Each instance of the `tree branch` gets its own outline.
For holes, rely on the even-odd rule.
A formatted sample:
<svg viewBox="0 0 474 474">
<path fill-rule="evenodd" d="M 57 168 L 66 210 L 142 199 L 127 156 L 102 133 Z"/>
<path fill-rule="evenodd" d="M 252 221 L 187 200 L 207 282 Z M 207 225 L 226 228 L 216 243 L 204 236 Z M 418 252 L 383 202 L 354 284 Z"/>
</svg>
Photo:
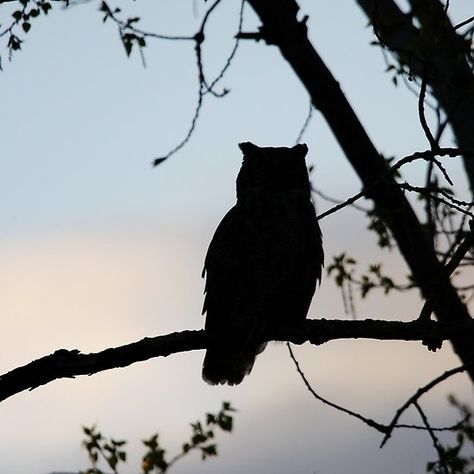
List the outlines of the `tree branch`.
<svg viewBox="0 0 474 474">
<path fill-rule="evenodd" d="M 25 366 L 19 367 L 5 374 L 0 377 L 0 401 L 24 390 L 31 390 L 60 378 L 73 378 L 79 375 L 89 375 L 114 368 L 125 367 L 137 362 L 143 361 L 156 357 L 165 357 L 171 354 L 176 353 L 207 348 L 207 337 L 204 331 L 185 331 L 141 340 L 130 344 L 113 348 L 109 348 L 97 353 L 83 354 L 78 350 L 59 349 L 52 354 L 33 361 Z"/>
<path fill-rule="evenodd" d="M 83 354 L 78 350 L 60 349 L 51 354 L 14 369 L 0 376 L 0 402 L 25 390 L 31 390 L 60 378 L 74 378 L 80 375 L 89 375 L 116 368 L 124 367 L 156 357 L 164 357 L 177 353 L 205 349 L 213 342 L 203 330 L 179 332 L 145 339 L 129 344 L 104 350 L 96 353 Z M 382 340 L 420 341 L 429 348 L 433 345 L 432 341 L 441 341 L 474 330 L 474 321 L 470 320 L 464 323 L 448 325 L 433 321 L 418 321 L 406 322 L 374 320 L 321 320 L 307 320 L 299 326 L 273 328 L 261 339 L 279 341 L 289 341 L 296 344 L 309 343 L 319 345 L 336 339 L 356 339 L 360 338 Z"/>
<path fill-rule="evenodd" d="M 289 351 L 290 357 L 295 365 L 298 374 L 302 380 L 306 388 L 315 399 L 327 405 L 336 410 L 344 413 L 347 415 L 357 419 L 370 427 L 387 436 L 396 428 L 400 428 L 420 430 L 429 430 L 431 435 L 435 431 L 454 431 L 458 429 L 465 420 L 462 420 L 454 425 L 445 427 L 437 427 L 401 424 L 393 424 L 387 425 L 383 424 L 345 407 L 337 404 L 323 397 L 316 392 L 305 375 L 296 359 L 289 343 L 287 341 L 287 347 Z M 454 370 L 459 371 L 459 368 Z"/>
<path fill-rule="evenodd" d="M 472 131 L 474 124 L 474 75 L 464 55 L 463 48 L 464 41 L 462 36 L 456 33 L 456 28 L 473 20 L 471 18 L 453 28 L 441 2 L 410 0 L 413 12 L 417 17 L 421 26 L 420 28 L 415 27 L 409 14 L 404 14 L 394 0 L 356 0 L 371 22 L 378 39 L 387 47 L 397 55 L 400 63 L 408 66 L 411 74 L 422 78 L 425 70 L 429 73 L 426 78 L 433 94 L 446 113 L 459 145 L 464 150 L 474 151 L 474 135 Z M 474 161 L 465 155 L 464 164 L 471 189 L 474 196 Z"/>
<path fill-rule="evenodd" d="M 377 212 L 389 228 L 419 287 L 425 296 L 430 295 L 443 268 L 436 256 L 435 251 L 409 203 L 391 175 L 382 182 L 378 182 L 379 178 L 387 174 L 388 166 L 376 149 L 342 91 L 340 86 L 308 39 L 305 21 L 298 21 L 297 16 L 299 8 L 295 0 L 281 0 L 277 9 L 269 2 L 262 0 L 248 0 L 250 4 L 262 21 L 261 34 L 266 43 L 277 46 L 311 96 L 314 106 L 321 111 L 349 161 L 359 176 L 364 186 L 371 189 L 365 195 L 374 201 Z M 470 320 L 469 313 L 452 285 L 448 282 L 442 289 L 434 309 L 438 318 L 444 322 Z M 452 340 L 454 348 L 463 362 L 467 364 L 474 359 L 474 348 L 471 335 L 463 334 Z M 474 381 L 474 371 L 472 367 L 468 372 Z"/>
<path fill-rule="evenodd" d="M 467 366 L 459 366 L 459 367 L 449 370 L 445 372 L 441 375 L 434 379 L 424 386 L 419 388 L 414 395 L 411 396 L 397 411 L 395 415 L 388 426 L 388 429 L 383 439 L 380 447 L 383 447 L 388 440 L 391 436 L 392 432 L 401 416 L 404 412 L 411 404 L 415 404 L 422 395 L 426 393 L 438 384 L 458 373 L 461 373 L 467 370 Z"/>
</svg>

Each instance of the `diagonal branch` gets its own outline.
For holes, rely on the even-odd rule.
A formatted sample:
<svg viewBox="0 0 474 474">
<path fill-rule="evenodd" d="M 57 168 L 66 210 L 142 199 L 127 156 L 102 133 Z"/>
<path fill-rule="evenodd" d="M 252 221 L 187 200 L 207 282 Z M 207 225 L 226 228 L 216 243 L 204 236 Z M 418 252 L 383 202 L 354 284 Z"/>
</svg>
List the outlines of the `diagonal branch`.
<svg viewBox="0 0 474 474">
<path fill-rule="evenodd" d="M 382 448 L 391 436 L 392 432 L 401 416 L 411 404 L 415 404 L 421 396 L 431 390 L 435 386 L 440 383 L 454 375 L 466 371 L 468 368 L 465 366 L 459 366 L 459 367 L 449 370 L 445 372 L 441 375 L 434 379 L 424 386 L 419 388 L 414 395 L 411 396 L 397 411 L 395 415 L 388 426 L 388 429 L 381 443 Z"/>
<path fill-rule="evenodd" d="M 80 375 L 90 375 L 114 368 L 125 367 L 134 363 L 156 357 L 165 357 L 171 354 L 186 351 L 201 349 L 205 348 L 207 344 L 207 338 L 204 331 L 185 331 L 141 340 L 130 344 L 113 348 L 109 348 L 97 353 L 83 354 L 78 350 L 59 349 L 52 354 L 33 361 L 25 366 L 19 367 L 5 374 L 0 376 L 0 402 L 24 390 L 31 390 L 60 378 L 73 378 Z"/>
<path fill-rule="evenodd" d="M 387 174 L 388 166 L 373 144 L 341 89 L 339 84 L 326 66 L 308 38 L 305 19 L 299 22 L 297 18 L 299 7 L 295 0 L 282 0 L 277 10 L 271 3 L 264 0 L 248 0 L 250 4 L 262 21 L 260 35 L 267 43 L 278 47 L 284 59 L 288 62 L 311 96 L 313 104 L 322 113 L 348 159 L 360 178 L 364 187 L 370 187 L 382 176 Z M 366 196 L 375 202 L 376 211 L 388 226 L 419 287 L 424 295 L 430 295 L 443 268 L 438 260 L 433 247 L 408 201 L 391 176 L 371 188 Z M 469 313 L 453 286 L 449 283 L 442 287 L 434 308 L 436 315 L 441 322 L 457 322 L 470 320 Z M 452 341 L 455 350 L 465 365 L 474 359 L 474 347 L 470 333 L 454 337 Z M 469 374 L 474 381 L 474 369 L 470 366 Z"/>
<path fill-rule="evenodd" d="M 429 319 L 433 310 L 434 303 L 434 299 L 436 299 L 439 293 L 439 290 L 451 275 L 458 267 L 466 253 L 474 246 L 474 219 L 469 222 L 470 231 L 455 251 L 449 262 L 445 265 L 443 270 L 441 273 L 438 281 L 434 287 L 433 292 L 430 298 L 426 299 L 419 316 L 420 319 Z"/>
<path fill-rule="evenodd" d="M 426 415 L 422 409 L 418 402 L 414 402 L 413 404 L 417 410 L 428 432 L 433 443 L 433 445 L 438 454 L 439 460 L 443 468 L 444 472 L 443 474 L 449 474 L 449 470 L 446 464 L 445 459 L 445 454 L 442 446 L 439 440 L 435 434 L 428 420 Z"/>
<path fill-rule="evenodd" d="M 417 18 L 421 28 L 414 27 L 411 14 L 404 14 L 394 0 L 356 0 L 373 25 L 374 31 L 383 45 L 397 55 L 399 62 L 409 68 L 410 74 L 422 78 L 426 70 L 430 73 L 426 78 L 433 94 L 446 113 L 459 146 L 465 150 L 474 151 L 474 135 L 472 131 L 474 124 L 474 74 L 466 60 L 463 50 L 464 38 L 455 30 L 472 21 L 472 17 L 453 27 L 441 2 L 432 1 L 410 0 L 413 13 Z M 474 195 L 474 161 L 465 155 L 464 164 L 472 192 Z"/>
</svg>

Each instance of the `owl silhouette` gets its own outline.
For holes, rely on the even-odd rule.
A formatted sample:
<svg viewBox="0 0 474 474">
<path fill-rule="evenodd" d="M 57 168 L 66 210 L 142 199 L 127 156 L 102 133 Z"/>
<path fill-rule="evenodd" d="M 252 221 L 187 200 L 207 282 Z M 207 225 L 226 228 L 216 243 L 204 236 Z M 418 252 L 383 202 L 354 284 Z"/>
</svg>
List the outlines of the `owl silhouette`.
<svg viewBox="0 0 474 474">
<path fill-rule="evenodd" d="M 237 203 L 225 216 L 215 231 L 206 256 L 203 273 L 206 277 L 203 311 L 206 315 L 205 330 L 213 338 L 204 358 L 202 374 L 204 380 L 212 385 L 219 384 L 238 385 L 252 369 L 256 356 L 264 350 L 266 343 L 262 343 L 262 334 L 270 328 L 280 325 L 292 325 L 305 319 L 323 266 L 323 253 L 321 233 L 311 199 L 311 191 L 305 159 L 308 150 L 306 145 L 300 144 L 290 148 L 259 147 L 249 142 L 238 144 L 244 155 L 237 181 Z"/>
</svg>

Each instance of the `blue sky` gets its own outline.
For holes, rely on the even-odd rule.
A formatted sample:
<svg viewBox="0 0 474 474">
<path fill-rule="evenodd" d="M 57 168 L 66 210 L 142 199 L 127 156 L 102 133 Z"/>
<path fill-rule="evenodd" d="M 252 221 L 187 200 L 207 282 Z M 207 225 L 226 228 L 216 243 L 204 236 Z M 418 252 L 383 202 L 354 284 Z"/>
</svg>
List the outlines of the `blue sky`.
<svg viewBox="0 0 474 474">
<path fill-rule="evenodd" d="M 202 327 L 201 309 L 203 284 L 200 274 L 207 246 L 218 222 L 235 201 L 235 179 L 242 157 L 236 143 L 249 140 L 261 145 L 293 145 L 308 109 L 308 95 L 275 48 L 244 41 L 222 85 L 232 91 L 225 99 L 206 99 L 195 134 L 184 149 L 154 170 L 149 163 L 165 153 L 185 136 L 197 100 L 197 74 L 192 42 L 148 41 L 145 70 L 137 53 L 128 60 L 112 23 L 103 25 L 96 1 L 65 10 L 57 8 L 47 17 L 35 19 L 22 48 L 9 63 L 2 49 L 4 71 L 0 75 L 2 170 L 0 177 L 0 311 L 5 321 L 0 339 L 2 373 L 62 347 L 89 352 L 176 330 Z M 132 460 L 127 472 L 135 472 L 139 456 L 139 440 L 157 430 L 173 452 L 187 436 L 188 423 L 228 399 L 238 408 L 234 435 L 223 437 L 219 458 L 201 465 L 195 457 L 177 466 L 174 472 L 283 472 L 336 474 L 350 468 L 353 473 L 423 472 L 425 461 L 436 457 L 427 435 L 399 432 L 384 450 L 377 449 L 381 438 L 366 427 L 313 401 L 298 379 L 282 344 L 273 344 L 260 357 L 251 376 L 239 388 L 207 387 L 200 379 L 201 352 L 183 354 L 77 380 L 56 382 L 40 389 L 11 398 L 0 406 L 0 470 L 12 474 L 75 470 L 85 467 L 85 455 L 80 450 L 80 425 L 97 423 L 104 432 L 130 440 Z M 393 88 L 379 50 L 369 46 L 372 36 L 366 20 L 354 1 L 322 2 L 300 1 L 302 13 L 309 15 L 309 33 L 313 43 L 338 80 L 380 152 L 398 157 L 428 147 L 418 122 L 416 98 L 402 86 Z M 384 422 L 416 388 L 458 362 L 447 343 L 438 354 L 430 354 L 417 344 L 356 341 L 342 341 L 319 347 L 296 348 L 303 365 L 320 394 Z M 361 186 L 323 120 L 316 111 L 304 140 L 309 145 L 308 164 L 315 165 L 314 184 L 328 194 L 342 199 L 358 191 Z M 361 216 L 354 211 L 346 210 L 321 222 L 327 258 L 346 250 L 364 264 L 383 259 L 388 270 L 401 278 L 407 270 L 395 251 L 381 255 Z M 206 6 L 201 0 L 164 1 L 119 2 L 127 14 L 142 16 L 143 28 L 167 34 L 194 34 Z M 231 49 L 238 22 L 239 1 L 225 1 L 210 22 L 203 50 L 206 73 L 215 74 Z M 357 303 L 359 316 L 401 320 L 414 317 L 422 306 L 415 292 L 386 299 L 381 294 Z M 437 424 L 450 423 L 454 418 L 445 403 L 446 393 L 472 394 L 470 386 L 461 376 L 423 402 Z M 346 318 L 339 292 L 326 277 L 315 298 L 309 317 Z M 455 22 L 472 15 L 472 5 L 461 0 L 449 2 Z M 461 194 L 468 189 L 458 162 L 447 164 Z M 250 8 L 245 9 L 244 29 L 251 32 L 259 24 Z M 6 25 L 13 5 L 0 7 L 0 22 Z M 418 164 L 405 174 L 415 184 L 422 170 Z M 316 199 L 317 210 L 326 210 L 329 204 Z"/>
</svg>

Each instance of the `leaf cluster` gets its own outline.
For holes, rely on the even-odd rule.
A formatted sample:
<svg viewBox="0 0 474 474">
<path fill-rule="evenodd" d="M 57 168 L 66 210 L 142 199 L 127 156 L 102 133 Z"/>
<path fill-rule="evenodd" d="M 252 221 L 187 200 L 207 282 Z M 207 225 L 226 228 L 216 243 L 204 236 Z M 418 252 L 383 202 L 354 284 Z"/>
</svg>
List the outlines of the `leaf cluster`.
<svg viewBox="0 0 474 474">
<path fill-rule="evenodd" d="M 12 21 L 6 29 L 2 31 L 0 29 L 0 37 L 5 36 L 8 38 L 7 42 L 7 46 L 9 53 L 9 59 L 11 59 L 13 52 L 21 49 L 22 40 L 16 31 L 19 25 L 25 34 L 30 31 L 32 25 L 31 20 L 38 17 L 42 14 L 46 16 L 52 8 L 51 2 L 44 0 L 19 0 L 21 7 L 13 12 L 11 15 Z M 62 0 L 67 7 L 68 4 L 68 0 Z M 1 61 L 0 63 L 0 70 L 1 68 Z"/>
<path fill-rule="evenodd" d="M 379 263 L 370 264 L 365 272 L 356 278 L 355 272 L 357 263 L 356 259 L 347 255 L 343 252 L 342 254 L 333 257 L 333 261 L 328 267 L 327 272 L 328 276 L 332 275 L 337 286 L 343 289 L 348 285 L 355 285 L 359 288 L 361 297 L 365 298 L 371 290 L 378 288 L 382 289 L 386 295 L 393 290 L 397 290 L 402 291 L 410 289 L 414 286 L 413 281 L 408 277 L 407 283 L 402 285 L 396 284 L 391 277 L 383 273 L 383 265 Z"/>
<path fill-rule="evenodd" d="M 464 404 L 461 404 L 454 396 L 450 396 L 449 399 L 450 404 L 455 407 L 463 419 L 456 429 L 455 443 L 453 445 L 439 446 L 439 460 L 428 462 L 426 468 L 427 472 L 437 474 L 474 474 L 474 425 L 472 419 L 473 413 L 471 408 Z"/>
<path fill-rule="evenodd" d="M 217 454 L 217 445 L 215 441 L 215 430 L 219 429 L 225 432 L 231 432 L 233 428 L 233 418 L 232 413 L 236 411 L 229 402 L 223 402 L 221 410 L 217 413 L 207 413 L 204 421 L 197 421 L 191 424 L 191 434 L 189 440 L 182 444 L 181 452 L 170 459 L 160 443 L 158 432 L 154 434 L 149 438 L 141 441 L 146 449 L 142 459 L 141 474 L 162 474 L 168 472 L 169 468 L 193 450 L 200 451 L 202 461 Z M 114 474 L 118 474 L 118 467 L 120 463 L 125 463 L 127 459 L 127 454 L 124 448 L 126 441 L 120 440 L 108 439 L 100 433 L 95 425 L 89 428 L 83 426 L 83 431 L 86 436 L 82 443 L 83 448 L 87 451 L 90 464 L 89 468 L 80 474 L 107 474 L 98 467 L 102 461 Z"/>
<path fill-rule="evenodd" d="M 113 9 L 103 0 L 98 10 L 104 14 L 103 19 L 104 24 L 109 18 L 117 24 L 121 40 L 126 52 L 127 56 L 130 56 L 134 45 L 140 50 L 146 46 L 145 34 L 139 33 L 135 28 L 134 25 L 140 21 L 140 17 L 130 17 L 125 21 L 120 20 L 116 17 L 122 11 L 118 7 Z"/>
<path fill-rule="evenodd" d="M 107 466 L 111 468 L 114 473 L 117 473 L 117 465 L 121 462 L 125 462 L 127 457 L 126 452 L 122 449 L 126 442 L 122 440 L 106 439 L 97 429 L 94 424 L 91 428 L 83 427 L 83 431 L 86 436 L 82 443 L 82 445 L 87 451 L 91 467 L 81 474 L 105 474 L 97 467 L 101 458 L 106 462 Z"/>
</svg>

